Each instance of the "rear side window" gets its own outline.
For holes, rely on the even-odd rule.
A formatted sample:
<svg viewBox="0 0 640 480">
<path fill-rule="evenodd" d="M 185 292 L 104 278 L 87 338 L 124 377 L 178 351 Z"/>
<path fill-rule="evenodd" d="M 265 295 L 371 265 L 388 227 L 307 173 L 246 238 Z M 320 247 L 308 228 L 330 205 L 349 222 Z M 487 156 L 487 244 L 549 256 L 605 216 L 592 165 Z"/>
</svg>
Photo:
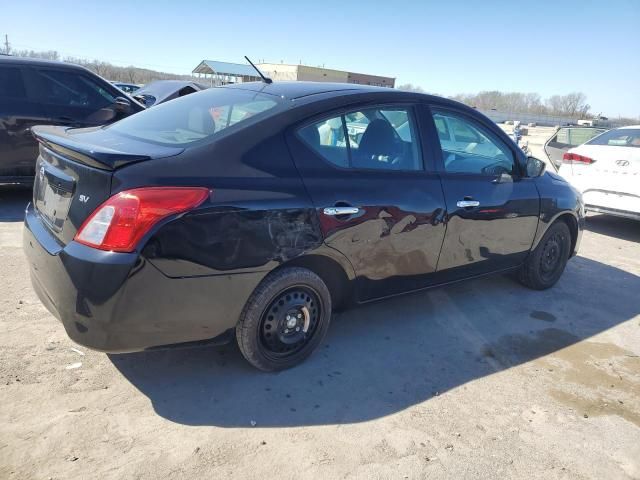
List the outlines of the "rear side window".
<svg viewBox="0 0 640 480">
<path fill-rule="evenodd" d="M 597 137 L 596 137 L 586 143 L 592 145 L 622 146 L 640 148 L 640 129 L 628 128 L 618 129 L 608 131 Z"/>
<path fill-rule="evenodd" d="M 127 136 L 164 145 L 184 146 L 205 140 L 234 125 L 264 118 L 267 112 L 272 113 L 280 103 L 278 97 L 247 90 L 227 88 L 213 88 L 182 97 L 161 104 L 132 116 L 123 119 L 107 127 Z"/>
<path fill-rule="evenodd" d="M 589 140 L 594 137 L 605 131 L 601 129 L 587 128 L 572 128 L 570 131 L 570 145 L 575 146 L 581 145 Z"/>
<path fill-rule="evenodd" d="M 81 107 L 94 110 L 110 107 L 115 103 L 115 97 L 102 86 L 88 76 L 81 73 L 56 70 L 36 69 L 34 80 L 37 87 L 38 93 L 42 102 L 49 105 L 72 107 Z"/>
<path fill-rule="evenodd" d="M 370 108 L 351 112 L 308 125 L 299 130 L 298 135 L 306 144 L 327 161 L 342 168 L 385 170 L 422 170 L 422 161 L 416 135 L 415 123 L 411 110 L 406 108 L 386 107 L 388 108 Z"/>
<path fill-rule="evenodd" d="M 0 97 L 10 99 L 26 99 L 26 93 L 24 83 L 20 69 L 13 67 L 6 67 L 2 66 L 0 69 Z"/>
</svg>

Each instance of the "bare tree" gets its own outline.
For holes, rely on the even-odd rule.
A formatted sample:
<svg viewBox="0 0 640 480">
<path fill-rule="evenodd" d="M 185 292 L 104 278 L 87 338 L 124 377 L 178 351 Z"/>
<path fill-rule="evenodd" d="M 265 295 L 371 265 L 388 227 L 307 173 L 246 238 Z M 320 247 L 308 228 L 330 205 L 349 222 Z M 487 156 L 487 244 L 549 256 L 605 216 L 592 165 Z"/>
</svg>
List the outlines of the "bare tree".
<svg viewBox="0 0 640 480">
<path fill-rule="evenodd" d="M 126 68 L 126 73 L 128 77 L 129 82 L 131 83 L 135 83 L 136 82 L 136 78 L 137 70 L 134 66 L 130 66 Z"/>
<path fill-rule="evenodd" d="M 424 89 L 418 86 L 414 86 L 413 84 L 409 83 L 401 85 L 400 85 L 396 87 L 399 91 L 400 90 L 419 93 L 425 93 Z"/>
</svg>

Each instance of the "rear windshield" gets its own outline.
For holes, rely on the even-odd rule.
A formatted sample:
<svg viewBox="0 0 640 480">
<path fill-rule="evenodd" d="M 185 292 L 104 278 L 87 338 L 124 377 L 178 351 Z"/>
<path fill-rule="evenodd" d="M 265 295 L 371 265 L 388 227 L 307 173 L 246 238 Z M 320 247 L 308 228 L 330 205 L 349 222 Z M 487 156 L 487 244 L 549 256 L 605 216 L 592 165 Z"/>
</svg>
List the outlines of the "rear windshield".
<svg viewBox="0 0 640 480">
<path fill-rule="evenodd" d="M 640 129 L 628 128 L 624 129 L 617 129 L 608 131 L 598 136 L 587 142 L 590 145 L 597 145 L 620 146 L 640 148 Z"/>
<path fill-rule="evenodd" d="M 274 96 L 247 90 L 224 88 L 212 88 L 207 90 L 166 102 L 126 118 L 107 127 L 127 136 L 142 140 L 164 145 L 186 146 L 209 139 L 223 130 L 233 125 L 259 119 L 279 104 L 279 98 Z"/>
</svg>

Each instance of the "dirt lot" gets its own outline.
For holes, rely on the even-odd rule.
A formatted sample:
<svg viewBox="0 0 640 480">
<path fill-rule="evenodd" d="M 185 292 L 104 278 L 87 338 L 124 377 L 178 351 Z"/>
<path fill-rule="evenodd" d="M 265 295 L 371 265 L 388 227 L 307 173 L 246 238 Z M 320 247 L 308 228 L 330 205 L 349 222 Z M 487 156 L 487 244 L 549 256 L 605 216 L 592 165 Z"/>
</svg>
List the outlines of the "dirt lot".
<svg viewBox="0 0 640 480">
<path fill-rule="evenodd" d="M 234 346 L 108 356 L 74 345 L 32 292 L 21 247 L 21 214 L 30 194 L 18 191 L 0 191 L 0 479 L 222 478 L 434 478 L 611 479 L 640 477 L 640 224 L 602 216 L 590 217 L 579 257 L 572 260 L 557 287 L 545 292 L 532 292 L 503 276 L 469 282 L 356 309 L 337 315 L 323 348 L 301 367 L 277 374 L 262 374 L 248 367 Z"/>
</svg>

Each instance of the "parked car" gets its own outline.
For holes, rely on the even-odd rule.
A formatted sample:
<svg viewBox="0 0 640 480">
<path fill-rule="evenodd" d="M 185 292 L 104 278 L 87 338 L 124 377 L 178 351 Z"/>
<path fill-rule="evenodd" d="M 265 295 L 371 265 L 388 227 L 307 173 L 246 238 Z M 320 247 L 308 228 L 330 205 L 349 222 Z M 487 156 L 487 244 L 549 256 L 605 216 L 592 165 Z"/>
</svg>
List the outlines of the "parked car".
<svg viewBox="0 0 640 480">
<path fill-rule="evenodd" d="M 117 82 L 112 81 L 111 83 L 118 88 L 124 92 L 128 94 L 131 94 L 135 92 L 141 88 L 141 86 L 136 84 L 129 83 Z"/>
<path fill-rule="evenodd" d="M 0 56 L 0 184 L 33 184 L 35 161 L 38 154 L 38 144 L 31 134 L 30 128 L 35 125 L 45 124 L 79 127 L 100 125 L 115 121 L 145 108 L 132 99 L 123 97 L 121 92 L 107 81 L 81 66 L 65 63 L 6 56 Z"/>
<path fill-rule="evenodd" d="M 206 89 L 207 87 L 196 82 L 176 80 L 158 80 L 145 85 L 134 93 L 134 98 L 142 103 L 147 107 L 150 107 L 177 98 Z"/>
<path fill-rule="evenodd" d="M 559 173 L 582 193 L 586 210 L 640 220 L 640 125 L 609 130 L 577 147 L 569 149 L 564 155 Z"/>
<path fill-rule="evenodd" d="M 246 83 L 206 90 L 157 106 L 106 127 L 76 130 L 41 126 L 33 129 L 41 145 L 33 204 L 26 210 L 24 244 L 34 287 L 44 305 L 61 321 L 71 339 L 90 348 L 110 352 L 125 352 L 209 339 L 219 342 L 235 337 L 245 358 L 261 370 L 278 370 L 298 364 L 317 348 L 328 330 L 333 309 L 493 273 L 515 271 L 524 284 L 535 289 L 549 288 L 559 280 L 568 259 L 577 252 L 583 228 L 583 209 L 579 194 L 557 174 L 545 173 L 543 161 L 527 157 L 498 126 L 477 111 L 448 99 L 391 89 L 330 83 Z M 475 133 L 493 147 L 470 153 L 463 146 L 440 143 L 436 125 L 454 121 Z M 368 124 L 357 141 L 333 141 L 334 124 L 346 126 L 346 117 Z M 407 117 L 409 126 L 402 138 L 389 119 Z M 401 329 L 401 312 L 395 320 Z"/>
<path fill-rule="evenodd" d="M 565 127 L 559 127 L 549 139 L 544 143 L 544 150 L 551 163 L 557 171 L 560 167 L 562 163 L 563 155 L 571 148 L 582 144 L 594 137 L 608 130 L 607 129 L 584 126 L 569 126 Z"/>
</svg>

